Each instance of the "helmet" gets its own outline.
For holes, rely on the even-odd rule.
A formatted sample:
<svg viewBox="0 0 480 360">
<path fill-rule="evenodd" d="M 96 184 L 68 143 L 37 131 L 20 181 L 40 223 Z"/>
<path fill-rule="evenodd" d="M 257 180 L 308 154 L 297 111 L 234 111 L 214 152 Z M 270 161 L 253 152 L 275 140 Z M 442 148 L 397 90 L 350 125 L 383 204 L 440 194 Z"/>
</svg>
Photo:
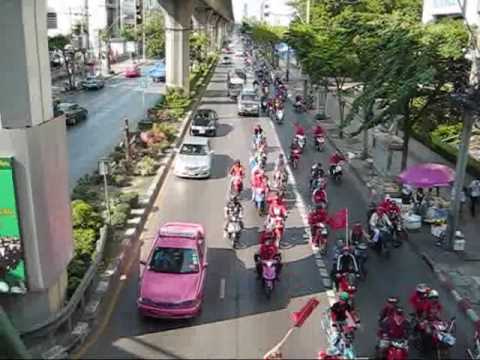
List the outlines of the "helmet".
<svg viewBox="0 0 480 360">
<path fill-rule="evenodd" d="M 349 299 L 349 294 L 346 292 L 341 292 L 339 296 L 339 299 L 343 301 L 348 301 Z"/>
<path fill-rule="evenodd" d="M 427 288 L 426 284 L 422 283 L 418 284 L 416 288 L 416 292 L 423 294 L 425 294 L 427 292 Z"/>
<path fill-rule="evenodd" d="M 439 295 L 438 291 L 437 291 L 433 289 L 429 291 L 428 296 L 429 299 L 438 299 Z"/>
<path fill-rule="evenodd" d="M 234 161 L 234 165 L 240 165 L 240 163 L 241 163 L 239 159 L 237 159 Z"/>
<path fill-rule="evenodd" d="M 387 300 L 387 302 L 391 304 L 395 304 L 398 303 L 398 298 L 395 296 L 390 296 Z"/>
</svg>

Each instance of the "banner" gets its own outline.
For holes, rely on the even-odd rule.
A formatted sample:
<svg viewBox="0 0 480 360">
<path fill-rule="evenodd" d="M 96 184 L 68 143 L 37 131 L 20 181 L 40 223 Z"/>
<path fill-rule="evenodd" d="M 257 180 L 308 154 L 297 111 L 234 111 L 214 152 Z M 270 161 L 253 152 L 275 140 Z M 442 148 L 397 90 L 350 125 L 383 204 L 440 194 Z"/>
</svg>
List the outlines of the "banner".
<svg viewBox="0 0 480 360">
<path fill-rule="evenodd" d="M 335 214 L 327 219 L 327 223 L 329 224 L 332 229 L 336 230 L 344 228 L 347 226 L 347 217 L 348 209 L 346 208 L 339 211 Z"/>
<path fill-rule="evenodd" d="M 20 231 L 20 224 L 17 209 L 16 195 L 13 168 L 13 158 L 0 158 L 0 293 L 9 293 L 22 294 L 27 292 L 23 249 Z"/>
</svg>

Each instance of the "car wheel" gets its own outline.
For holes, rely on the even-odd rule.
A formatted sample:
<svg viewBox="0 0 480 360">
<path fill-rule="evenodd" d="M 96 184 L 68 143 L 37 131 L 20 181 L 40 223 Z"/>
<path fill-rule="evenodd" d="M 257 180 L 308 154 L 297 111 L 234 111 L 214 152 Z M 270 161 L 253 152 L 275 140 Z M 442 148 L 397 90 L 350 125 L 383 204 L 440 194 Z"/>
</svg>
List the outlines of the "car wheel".
<svg viewBox="0 0 480 360">
<path fill-rule="evenodd" d="M 215 130 L 212 132 L 212 136 L 215 137 L 217 136 L 217 130 Z"/>
</svg>

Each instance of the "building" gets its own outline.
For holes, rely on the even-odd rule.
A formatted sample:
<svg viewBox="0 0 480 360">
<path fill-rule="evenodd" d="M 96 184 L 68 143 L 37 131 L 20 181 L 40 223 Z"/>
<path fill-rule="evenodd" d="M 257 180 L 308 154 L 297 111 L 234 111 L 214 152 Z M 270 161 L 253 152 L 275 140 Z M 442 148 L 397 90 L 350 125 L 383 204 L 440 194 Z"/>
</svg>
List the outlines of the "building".
<svg viewBox="0 0 480 360">
<path fill-rule="evenodd" d="M 273 26 L 288 26 L 292 18 L 294 13 L 292 8 L 287 5 L 287 1 L 283 0 L 262 0 L 260 6 L 260 20 L 264 21 Z"/>
<path fill-rule="evenodd" d="M 446 17 L 457 18 L 462 18 L 462 12 L 457 0 L 424 0 L 423 5 L 422 21 L 425 23 L 441 19 Z M 480 2 L 477 0 L 459 0 L 460 4 L 465 7 L 465 11 L 466 19 L 469 24 L 476 25 L 480 25 L 479 6 Z"/>
<path fill-rule="evenodd" d="M 112 36 L 111 46 L 112 50 L 116 55 L 121 56 L 132 50 L 121 38 L 121 30 L 126 26 L 135 25 L 136 17 L 136 5 L 139 0 L 48 0 L 48 12 L 47 16 L 48 24 L 48 36 L 63 35 L 69 35 L 74 34 L 72 37 L 72 44 L 75 47 L 88 49 L 92 56 L 98 56 L 101 48 L 100 32 L 107 29 L 111 32 Z"/>
</svg>

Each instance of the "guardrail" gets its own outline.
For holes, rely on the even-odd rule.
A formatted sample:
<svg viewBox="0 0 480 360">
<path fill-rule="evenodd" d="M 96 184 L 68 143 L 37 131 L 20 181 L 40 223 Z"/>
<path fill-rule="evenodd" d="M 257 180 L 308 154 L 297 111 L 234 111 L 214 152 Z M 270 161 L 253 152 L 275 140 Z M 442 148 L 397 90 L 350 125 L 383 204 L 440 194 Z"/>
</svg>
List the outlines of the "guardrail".
<svg viewBox="0 0 480 360">
<path fill-rule="evenodd" d="M 91 285 L 99 265 L 102 261 L 108 234 L 108 227 L 105 226 L 100 229 L 100 236 L 96 243 L 96 247 L 93 260 L 79 285 L 65 306 L 58 312 L 45 321 L 34 325 L 28 329 L 21 332 L 20 335 L 26 343 L 38 337 L 51 337 L 58 329 L 66 324 L 70 331 L 72 328 L 72 316 L 80 305 L 82 310 L 85 306 L 85 300 L 88 289 Z"/>
</svg>

